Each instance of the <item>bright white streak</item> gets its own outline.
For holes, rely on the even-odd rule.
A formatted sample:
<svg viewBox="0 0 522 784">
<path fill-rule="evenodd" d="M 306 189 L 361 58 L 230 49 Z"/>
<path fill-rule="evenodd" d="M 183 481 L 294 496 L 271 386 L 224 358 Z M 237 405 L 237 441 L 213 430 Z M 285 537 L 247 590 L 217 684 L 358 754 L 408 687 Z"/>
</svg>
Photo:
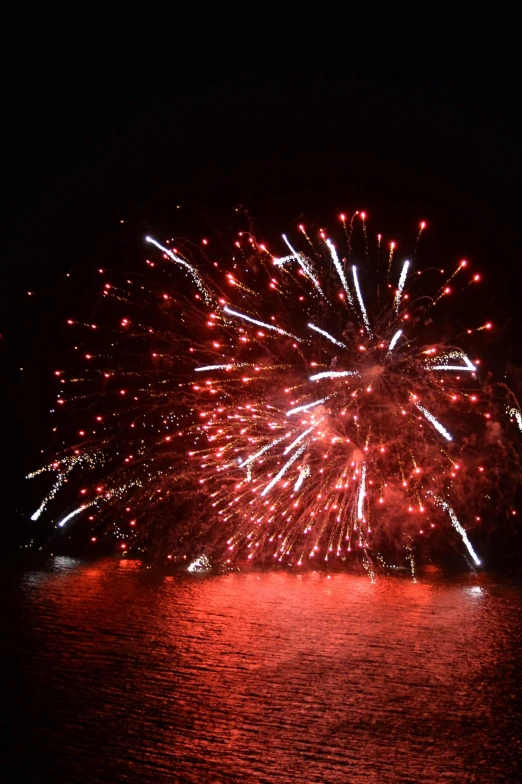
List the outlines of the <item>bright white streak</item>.
<svg viewBox="0 0 522 784">
<path fill-rule="evenodd" d="M 298 491 L 302 485 L 306 477 L 310 476 L 310 469 L 308 465 L 304 465 L 300 470 L 299 476 L 293 488 L 294 492 Z"/>
<path fill-rule="evenodd" d="M 256 453 L 239 464 L 239 467 L 242 468 L 255 460 L 271 448 L 275 446 L 287 438 L 290 433 L 286 433 L 285 435 L 274 440 L 265 446 Z"/>
<path fill-rule="evenodd" d="M 54 485 L 41 503 L 37 510 L 32 514 L 30 519 L 33 521 L 37 521 L 46 508 L 49 501 L 54 498 L 68 475 L 73 466 L 72 462 L 64 471 L 58 474 L 58 477 Z M 27 478 L 37 475 L 37 474 L 46 469 L 41 469 L 41 471 L 35 472 Z"/>
<path fill-rule="evenodd" d="M 63 527 L 71 518 L 83 511 L 93 504 L 95 502 L 92 502 L 82 505 L 75 510 L 70 513 L 59 522 L 58 525 L 59 527 Z"/>
<path fill-rule="evenodd" d="M 317 401 L 304 405 L 295 408 L 290 410 L 286 414 L 286 416 L 291 416 L 292 414 L 307 410 L 311 408 L 321 404 L 328 400 L 333 395 L 329 395 Z"/>
<path fill-rule="evenodd" d="M 300 255 L 293 247 L 284 233 L 282 237 L 284 241 L 290 250 L 296 260 L 300 261 Z"/>
<path fill-rule="evenodd" d="M 340 263 L 335 247 L 332 242 L 328 239 L 326 239 L 326 243 L 330 251 L 331 256 L 335 267 L 340 279 L 350 304 L 353 308 L 353 301 L 344 272 Z"/>
<path fill-rule="evenodd" d="M 402 330 L 400 328 L 394 335 L 391 340 L 388 349 L 388 354 L 392 352 L 399 339 L 402 334 Z"/>
<path fill-rule="evenodd" d="M 283 455 L 285 455 L 292 450 L 294 446 L 298 444 L 304 438 L 315 428 L 323 421 L 324 417 L 321 417 L 318 421 L 312 424 L 309 428 L 304 431 L 284 450 Z"/>
<path fill-rule="evenodd" d="M 276 326 L 265 323 L 246 315 L 233 310 L 227 306 L 224 306 L 223 310 L 228 314 L 247 321 L 270 330 L 275 331 L 280 334 L 286 336 L 298 341 L 299 342 L 303 342 L 299 338 L 283 330 Z"/>
<path fill-rule="evenodd" d="M 58 470 L 57 478 L 54 485 L 42 501 L 41 504 L 31 517 L 32 522 L 38 520 L 50 501 L 54 499 L 63 484 L 74 467 L 85 462 L 92 466 L 93 462 L 99 453 L 94 453 L 91 455 L 75 455 L 64 458 L 55 464 L 51 464 L 29 474 L 26 478 L 33 478 L 45 471 Z"/>
<path fill-rule="evenodd" d="M 46 506 L 47 501 L 47 497 L 41 504 L 39 508 L 31 515 L 31 521 L 37 521 L 40 516 L 44 510 Z"/>
<path fill-rule="evenodd" d="M 459 533 L 470 555 L 477 566 L 481 565 L 481 561 L 476 554 L 468 538 L 467 533 L 458 520 L 453 510 L 445 500 L 428 491 L 428 494 L 432 495 L 435 500 L 444 510 L 448 512 L 450 518 L 453 526 Z"/>
<path fill-rule="evenodd" d="M 36 511 L 31 516 L 31 520 L 36 521 L 40 516 L 44 510 L 47 505 L 47 501 L 49 500 L 49 496 L 46 496 Z"/>
<path fill-rule="evenodd" d="M 297 261 L 303 272 L 314 284 L 317 289 L 323 297 L 325 296 L 318 281 L 313 274 L 312 269 L 303 255 L 295 250 L 288 240 L 287 236 L 283 233 L 282 237 L 290 250 L 292 255 L 275 260 L 274 262 L 276 266 L 281 266 L 288 261 L 294 259 Z"/>
<path fill-rule="evenodd" d="M 324 371 L 309 377 L 309 380 L 312 381 L 321 379 L 326 378 L 345 377 L 350 376 L 359 376 L 359 373 L 355 371 Z"/>
<path fill-rule="evenodd" d="M 279 267 L 284 265 L 285 264 L 290 261 L 296 260 L 296 256 L 294 254 L 290 254 L 290 255 L 273 259 L 273 261 L 274 265 Z"/>
<path fill-rule="evenodd" d="M 363 319 L 365 326 L 367 331 L 370 336 L 372 335 L 370 326 L 365 306 L 363 301 L 358 279 L 356 266 L 354 265 L 352 268 L 353 275 L 355 288 Z"/>
<path fill-rule="evenodd" d="M 260 495 L 265 496 L 272 488 L 282 477 L 286 472 L 290 466 L 294 463 L 307 447 L 307 444 L 305 443 L 291 456 L 287 462 L 278 473 L 270 482 Z"/>
<path fill-rule="evenodd" d="M 444 438 L 449 441 L 453 440 L 451 435 L 437 419 L 425 408 L 419 403 L 415 403 L 416 406 L 421 412 L 425 417 Z"/>
<path fill-rule="evenodd" d="M 475 371 L 477 367 L 471 366 L 473 367 L 459 366 L 445 365 L 436 366 L 428 367 L 429 370 L 433 370 L 442 371 L 446 370 L 449 371 Z"/>
<path fill-rule="evenodd" d="M 242 363 L 236 364 L 230 363 L 232 364 L 226 364 L 210 365 L 194 368 L 195 372 L 199 372 L 204 371 L 222 369 L 227 369 L 225 370 L 236 368 L 245 367 L 247 363 Z"/>
<path fill-rule="evenodd" d="M 361 473 L 361 479 L 358 498 L 357 509 L 358 520 L 362 520 L 363 516 L 363 504 L 365 495 L 366 477 L 366 465 L 367 464 L 363 463 Z"/>
<path fill-rule="evenodd" d="M 144 239 L 148 242 L 151 243 L 168 255 L 171 260 L 183 266 L 189 270 L 197 286 L 203 295 L 207 304 L 212 303 L 212 298 L 201 277 L 196 269 L 186 261 L 175 254 L 169 249 L 164 247 L 151 237 L 148 236 Z"/>
<path fill-rule="evenodd" d="M 308 323 L 308 327 L 322 335 L 336 345 L 343 348 L 347 348 L 347 346 L 335 338 L 327 332 L 316 326 L 311 323 Z"/>
<path fill-rule="evenodd" d="M 463 352 L 460 354 L 452 353 L 450 356 L 454 357 L 459 356 L 464 360 L 465 364 L 464 366 L 460 365 L 441 365 L 429 366 L 429 370 L 435 370 L 468 371 L 472 371 L 472 372 L 477 370 L 476 366 L 472 364 L 468 357 Z"/>
<path fill-rule="evenodd" d="M 408 259 L 404 263 L 399 280 L 398 288 L 395 295 L 395 300 L 394 304 L 396 313 L 398 310 L 406 278 L 410 262 Z"/>
</svg>

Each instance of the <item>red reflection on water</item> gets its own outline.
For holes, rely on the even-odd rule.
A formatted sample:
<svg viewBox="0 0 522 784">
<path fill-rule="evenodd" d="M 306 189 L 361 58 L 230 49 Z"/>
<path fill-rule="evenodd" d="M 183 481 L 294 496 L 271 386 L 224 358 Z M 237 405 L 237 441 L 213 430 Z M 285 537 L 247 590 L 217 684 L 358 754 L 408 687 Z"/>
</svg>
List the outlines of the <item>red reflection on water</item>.
<svg viewBox="0 0 522 784">
<path fill-rule="evenodd" d="M 42 721 L 48 721 L 44 705 L 52 712 L 58 725 L 74 728 L 48 737 L 61 759 L 72 757 L 102 780 L 166 781 L 344 781 L 425 781 L 428 752 L 430 780 L 466 780 L 477 760 L 483 760 L 493 737 L 504 737 L 513 712 L 512 702 L 503 698 L 501 672 L 505 669 L 512 637 L 520 639 L 520 625 L 506 623 L 505 599 L 498 603 L 485 575 L 446 583 L 439 574 L 417 581 L 379 577 L 374 584 L 365 576 L 345 574 L 234 573 L 220 576 L 176 574 L 164 575 L 132 561 L 107 559 L 94 565 L 58 562 L 53 573 L 28 575 L 24 620 L 34 640 L 24 660 L 27 673 L 38 672 L 37 688 L 31 691 L 31 700 L 41 700 Z"/>
</svg>

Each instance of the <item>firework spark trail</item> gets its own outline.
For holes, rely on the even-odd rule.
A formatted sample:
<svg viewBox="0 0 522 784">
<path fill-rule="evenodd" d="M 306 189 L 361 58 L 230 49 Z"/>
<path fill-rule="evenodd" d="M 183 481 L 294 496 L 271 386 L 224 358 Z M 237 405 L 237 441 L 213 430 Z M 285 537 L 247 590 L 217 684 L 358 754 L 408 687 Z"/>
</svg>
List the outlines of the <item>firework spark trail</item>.
<svg viewBox="0 0 522 784">
<path fill-rule="evenodd" d="M 353 275 L 355 288 L 362 316 L 368 335 L 371 337 L 372 333 L 367 313 L 362 296 L 359 284 L 357 273 L 357 269 L 355 265 L 352 268 Z"/>
<path fill-rule="evenodd" d="M 291 255 L 289 256 L 274 260 L 274 264 L 277 266 L 281 266 L 289 260 L 296 260 L 301 268 L 305 276 L 311 280 L 316 288 L 323 297 L 326 298 L 319 282 L 314 275 L 311 267 L 305 257 L 300 253 L 296 251 L 290 243 L 286 235 L 284 233 L 282 236 L 284 240 L 291 252 Z"/>
<path fill-rule="evenodd" d="M 464 352 L 456 352 L 454 351 L 439 358 L 441 359 L 454 359 L 459 358 L 463 360 L 465 364 L 463 365 L 451 365 L 447 364 L 433 365 L 427 365 L 428 369 L 438 371 L 467 371 L 474 372 L 477 370 L 476 366 L 472 363 Z"/>
<path fill-rule="evenodd" d="M 387 353 L 389 354 L 392 352 L 396 345 L 399 339 L 402 334 L 402 330 L 400 328 L 393 336 L 390 342 Z"/>
<path fill-rule="evenodd" d="M 368 260 L 369 255 L 368 240 L 366 222 L 366 215 L 364 212 L 360 212 L 362 224 L 365 243 L 365 255 Z"/>
<path fill-rule="evenodd" d="M 254 461 L 263 454 L 286 439 L 291 433 L 296 431 L 291 431 L 283 436 L 275 439 L 257 452 L 239 464 L 239 467 L 242 468 L 248 465 Z"/>
<path fill-rule="evenodd" d="M 347 346 L 335 338 L 324 330 L 309 322 L 308 325 L 309 328 L 322 335 L 332 342 L 334 344 L 342 348 L 347 348 Z"/>
<path fill-rule="evenodd" d="M 301 487 L 305 479 L 310 476 L 311 472 L 308 464 L 301 467 L 298 478 L 293 489 L 296 493 Z"/>
<path fill-rule="evenodd" d="M 361 471 L 361 477 L 359 490 L 357 504 L 357 517 L 360 522 L 363 518 L 363 507 L 366 490 L 366 463 L 363 463 Z"/>
<path fill-rule="evenodd" d="M 99 495 L 92 500 L 83 504 L 79 507 L 71 512 L 57 524 L 61 529 L 72 518 L 88 508 L 96 505 L 101 502 L 106 502 L 113 498 L 121 497 L 125 492 L 133 487 L 141 487 L 143 483 L 139 480 L 135 480 L 127 483 L 106 492 L 102 495 Z"/>
<path fill-rule="evenodd" d="M 468 262 L 466 260 L 462 260 L 458 266 L 452 274 L 448 278 L 441 288 L 440 292 L 436 300 L 437 301 L 445 294 L 450 292 L 447 289 L 448 285 L 456 276 L 460 272 L 467 267 Z M 467 284 L 470 285 L 470 283 Z"/>
<path fill-rule="evenodd" d="M 339 260 L 336 249 L 332 242 L 328 239 L 326 239 L 326 243 L 328 247 L 336 270 L 338 274 L 342 284 L 348 300 L 349 304 L 353 307 L 353 299 L 350 291 L 348 285 L 344 272 Z"/>
<path fill-rule="evenodd" d="M 284 450 L 283 455 L 285 455 L 289 452 L 299 443 L 310 433 L 323 421 L 325 417 L 321 417 L 317 422 L 315 422 L 308 428 L 303 432 Z"/>
<path fill-rule="evenodd" d="M 103 463 L 103 457 L 99 452 L 95 451 L 81 455 L 75 455 L 63 458 L 52 464 L 29 474 L 26 478 L 33 478 L 45 472 L 53 470 L 57 470 L 57 478 L 52 488 L 44 498 L 38 508 L 31 516 L 31 521 L 37 521 L 48 505 L 56 496 L 61 488 L 64 484 L 75 467 L 82 465 L 92 467 L 99 462 Z"/>
<path fill-rule="evenodd" d="M 305 443 L 291 456 L 287 462 L 278 473 L 270 482 L 262 492 L 261 495 L 265 496 L 284 475 L 293 463 L 297 460 L 307 447 L 307 444 Z"/>
<path fill-rule="evenodd" d="M 223 369 L 228 370 L 251 366 L 247 363 L 229 363 L 227 364 L 207 365 L 205 366 L 194 368 L 195 372 L 207 371 L 218 370 Z"/>
<path fill-rule="evenodd" d="M 350 220 L 349 227 L 349 231 L 347 240 L 347 244 L 349 253 L 348 257 L 350 261 L 353 256 L 352 239 L 354 228 L 354 223 L 356 218 L 359 214 L 359 210 L 355 211 Z"/>
<path fill-rule="evenodd" d="M 297 407 L 289 410 L 286 414 L 286 416 L 290 416 L 301 411 L 305 411 L 318 405 L 322 404 L 332 397 L 332 394 L 319 400 L 306 404 Z"/>
<path fill-rule="evenodd" d="M 388 283 L 390 277 L 394 251 L 396 246 L 396 242 L 392 241 L 389 246 L 390 248 L 388 260 L 387 273 L 387 281 Z"/>
<path fill-rule="evenodd" d="M 298 342 L 302 342 L 302 340 L 294 335 L 283 330 L 277 326 L 268 324 L 236 311 L 225 305 L 223 309 L 227 314 L 246 321 L 275 332 L 284 336 L 292 338 Z"/>
<path fill-rule="evenodd" d="M 481 562 L 474 550 L 470 542 L 466 531 L 460 523 L 453 510 L 446 500 L 436 495 L 429 490 L 427 494 L 432 496 L 437 504 L 447 512 L 454 527 L 460 535 L 470 555 L 477 566 L 481 565 Z"/>
<path fill-rule="evenodd" d="M 428 366 L 428 370 L 443 371 L 469 371 L 474 372 L 478 369 L 473 365 L 469 366 L 447 365 L 439 365 L 437 366 Z"/>
<path fill-rule="evenodd" d="M 68 514 L 58 523 L 58 527 L 62 528 L 71 519 L 75 516 L 88 508 L 93 505 L 96 501 L 92 501 L 82 505 Z"/>
<path fill-rule="evenodd" d="M 361 375 L 356 371 L 324 371 L 313 375 L 309 377 L 309 381 L 315 381 L 326 378 L 331 378 L 348 377 L 353 376 L 358 377 Z"/>
<path fill-rule="evenodd" d="M 451 441 L 453 440 L 451 435 L 437 419 L 425 408 L 419 403 L 415 403 L 416 407 L 420 410 L 423 415 L 446 440 Z"/>
<path fill-rule="evenodd" d="M 49 493 L 43 500 L 38 508 L 31 516 L 31 521 L 37 521 L 45 509 L 49 501 L 53 496 Z M 57 482 L 54 487 L 55 487 L 57 491 L 60 485 Z"/>
<path fill-rule="evenodd" d="M 410 262 L 406 260 L 401 271 L 398 287 L 395 296 L 394 304 L 395 312 L 398 313 L 399 308 L 402 295 L 405 283 Z"/>
<path fill-rule="evenodd" d="M 339 216 L 342 223 L 345 236 L 347 243 L 348 247 L 350 244 L 350 240 L 346 223 L 346 218 L 348 217 L 344 214 L 342 214 Z"/>
<path fill-rule="evenodd" d="M 32 514 L 30 519 L 33 521 L 37 521 L 46 508 L 49 503 L 56 495 L 66 479 L 67 473 L 59 473 L 54 485 L 46 496 L 45 496 L 37 510 Z M 27 477 L 31 478 L 37 473 L 35 472 Z"/>
<path fill-rule="evenodd" d="M 422 220 L 419 224 L 419 230 L 416 238 L 414 250 L 414 256 L 415 256 L 420 238 L 422 233 L 427 226 L 427 222 Z"/>
<path fill-rule="evenodd" d="M 163 246 L 151 237 L 147 236 L 145 240 L 154 245 L 165 253 L 171 260 L 189 270 L 192 277 L 198 288 L 202 293 L 207 304 L 212 304 L 212 296 L 199 273 L 193 266 L 183 259 L 175 254 L 169 249 Z"/>
</svg>

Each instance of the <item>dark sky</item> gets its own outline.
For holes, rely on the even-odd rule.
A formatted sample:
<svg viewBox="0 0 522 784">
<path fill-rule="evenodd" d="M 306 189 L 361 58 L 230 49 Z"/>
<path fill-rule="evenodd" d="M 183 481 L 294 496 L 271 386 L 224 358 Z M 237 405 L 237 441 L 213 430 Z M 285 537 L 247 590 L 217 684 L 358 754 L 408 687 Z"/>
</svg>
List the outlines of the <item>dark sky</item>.
<svg viewBox="0 0 522 784">
<path fill-rule="evenodd" d="M 137 11 L 93 11 L 89 5 L 66 12 L 19 9 L 3 27 L 2 58 L 2 298 L 1 323 L 5 439 L 16 446 L 4 452 L 4 476 L 17 488 L 16 480 L 38 456 L 39 440 L 46 438 L 48 399 L 53 390 L 48 381 L 49 356 L 61 351 L 60 329 L 68 307 L 83 307 L 91 295 L 88 287 L 63 288 L 66 271 L 81 282 L 119 245 L 115 239 L 120 218 L 167 229 L 177 203 L 190 204 L 221 213 L 239 202 L 248 207 L 261 224 L 283 229 L 302 212 L 322 216 L 363 206 L 386 232 L 428 218 L 433 247 L 474 259 L 488 277 L 488 289 L 503 313 L 517 315 L 522 280 L 519 231 L 522 202 L 520 137 L 521 21 L 495 9 L 482 16 L 412 6 L 414 13 L 358 4 L 337 11 L 333 3 L 301 3 L 286 10 L 278 4 L 225 3 L 196 4 L 160 13 L 140 4 Z"/>
</svg>

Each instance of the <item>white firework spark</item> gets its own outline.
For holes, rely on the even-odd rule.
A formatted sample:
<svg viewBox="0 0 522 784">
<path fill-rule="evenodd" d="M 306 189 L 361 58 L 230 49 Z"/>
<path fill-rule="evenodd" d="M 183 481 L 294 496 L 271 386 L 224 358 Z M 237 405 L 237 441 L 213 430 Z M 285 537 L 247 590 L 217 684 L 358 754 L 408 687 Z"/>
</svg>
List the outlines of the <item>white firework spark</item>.
<svg viewBox="0 0 522 784">
<path fill-rule="evenodd" d="M 307 447 L 307 444 L 305 443 L 291 456 L 287 462 L 278 473 L 270 482 L 262 492 L 261 495 L 265 496 L 273 487 L 284 475 L 293 463 L 297 460 Z"/>
<path fill-rule="evenodd" d="M 333 396 L 329 395 L 319 400 L 290 409 L 286 414 L 286 416 L 290 416 L 294 414 L 299 412 L 308 410 L 321 404 L 325 402 Z"/>
<path fill-rule="evenodd" d="M 292 334 L 287 332 L 276 326 L 258 320 L 247 315 L 234 310 L 227 306 L 224 306 L 223 310 L 228 314 L 235 317 L 246 321 L 269 330 L 274 331 L 281 335 L 291 338 L 301 343 L 301 339 Z"/>
<path fill-rule="evenodd" d="M 292 451 L 293 447 L 299 443 L 321 423 L 325 419 L 322 417 L 316 422 L 315 422 L 308 428 L 303 432 L 284 450 L 283 455 L 285 455 L 289 452 Z"/>
<path fill-rule="evenodd" d="M 453 440 L 451 435 L 441 423 L 425 408 L 419 403 L 415 403 L 416 406 L 421 412 L 425 417 L 444 438 L 449 441 Z"/>
<path fill-rule="evenodd" d="M 358 279 L 357 270 L 355 264 L 352 268 L 353 275 L 355 288 L 362 316 L 368 335 L 371 337 L 372 333 L 368 317 L 362 296 Z"/>
<path fill-rule="evenodd" d="M 286 439 L 291 433 L 296 431 L 290 431 L 290 432 L 281 437 L 275 439 L 257 452 L 239 464 L 239 467 L 242 468 L 248 465 L 254 461 L 263 454 Z"/>
<path fill-rule="evenodd" d="M 326 378 L 354 377 L 358 377 L 361 375 L 356 371 L 324 371 L 317 374 L 310 376 L 309 379 L 311 381 L 315 381 Z"/>
<path fill-rule="evenodd" d="M 402 330 L 400 328 L 393 336 L 390 342 L 387 353 L 389 354 L 392 352 L 396 345 L 399 339 L 402 334 Z"/>
<path fill-rule="evenodd" d="M 239 363 L 237 364 L 231 363 L 227 364 L 208 365 L 200 367 L 194 368 L 195 372 L 218 370 L 222 369 L 229 370 L 250 366 L 246 363 Z"/>
<path fill-rule="evenodd" d="M 366 489 L 366 463 L 363 463 L 361 471 L 361 478 L 358 496 L 357 507 L 357 514 L 358 520 L 363 520 L 363 507 Z"/>
<path fill-rule="evenodd" d="M 328 247 L 336 270 L 338 274 L 342 284 L 348 300 L 351 306 L 353 307 L 353 299 L 345 276 L 344 271 L 341 265 L 337 254 L 336 249 L 332 242 L 328 239 L 326 239 L 326 243 Z"/>
<path fill-rule="evenodd" d="M 93 505 L 96 501 L 92 501 L 82 505 L 65 516 L 57 525 L 61 528 L 71 519 L 75 516 L 88 508 Z"/>
<path fill-rule="evenodd" d="M 472 363 L 464 352 L 458 351 L 453 351 L 441 356 L 438 360 L 442 360 L 442 364 L 434 365 L 429 365 L 427 366 L 429 370 L 440 371 L 461 371 L 474 372 L 477 370 L 476 366 Z M 445 364 L 443 360 L 449 360 L 451 359 L 461 359 L 464 361 L 464 365 L 455 365 Z"/>
<path fill-rule="evenodd" d="M 442 498 L 429 491 L 426 494 L 432 496 L 437 504 L 446 511 L 447 511 L 452 523 L 454 527 L 460 535 L 470 555 L 477 566 L 481 565 L 481 562 L 474 550 L 470 542 L 466 531 L 460 523 L 456 516 L 454 511 L 448 503 Z"/>
<path fill-rule="evenodd" d="M 282 266 L 289 261 L 296 260 L 303 272 L 305 276 L 309 278 L 321 295 L 325 298 L 325 296 L 319 282 L 315 276 L 312 268 L 305 256 L 301 253 L 297 252 L 290 243 L 286 235 L 284 233 L 282 236 L 285 242 L 291 251 L 291 255 L 274 260 L 274 264 L 277 266 Z"/>
<path fill-rule="evenodd" d="M 306 463 L 306 465 L 302 466 L 300 470 L 299 474 L 293 489 L 295 493 L 300 489 L 305 479 L 310 476 L 311 472 L 309 467 Z"/>
<path fill-rule="evenodd" d="M 309 328 L 324 336 L 325 337 L 334 344 L 342 348 L 348 348 L 345 344 L 341 342 L 324 330 L 309 322 L 308 325 Z"/>
<path fill-rule="evenodd" d="M 410 262 L 408 259 L 404 263 L 399 280 L 399 282 L 395 297 L 394 303 L 395 311 L 398 312 L 399 307 L 403 291 Z"/>
<path fill-rule="evenodd" d="M 165 253 L 171 260 L 189 270 L 190 273 L 196 285 L 203 295 L 207 304 L 212 304 L 213 299 L 211 294 L 198 271 L 190 264 L 185 260 L 171 251 L 170 249 L 166 248 L 148 235 L 145 240 L 154 245 Z"/>
</svg>

